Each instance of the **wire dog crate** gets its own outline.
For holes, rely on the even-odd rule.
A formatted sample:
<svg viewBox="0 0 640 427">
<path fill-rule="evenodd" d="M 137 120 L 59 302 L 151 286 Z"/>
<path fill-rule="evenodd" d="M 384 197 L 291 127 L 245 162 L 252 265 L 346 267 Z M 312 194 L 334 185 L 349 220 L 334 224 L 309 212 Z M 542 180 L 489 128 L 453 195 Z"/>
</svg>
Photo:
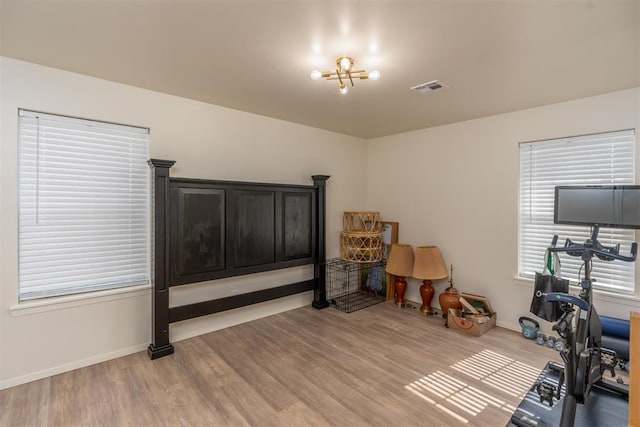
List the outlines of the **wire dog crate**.
<svg viewBox="0 0 640 427">
<path fill-rule="evenodd" d="M 386 277 L 384 260 L 366 264 L 347 261 L 340 259 L 330 259 L 325 265 L 327 289 L 327 300 L 338 310 L 349 313 L 385 301 L 386 297 Z"/>
</svg>

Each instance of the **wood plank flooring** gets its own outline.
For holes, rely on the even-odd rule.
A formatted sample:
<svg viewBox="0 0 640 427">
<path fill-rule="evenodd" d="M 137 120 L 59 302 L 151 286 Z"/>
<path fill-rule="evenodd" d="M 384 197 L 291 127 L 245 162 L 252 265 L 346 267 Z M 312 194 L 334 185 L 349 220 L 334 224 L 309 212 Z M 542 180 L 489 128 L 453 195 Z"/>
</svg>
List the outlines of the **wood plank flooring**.
<svg viewBox="0 0 640 427">
<path fill-rule="evenodd" d="M 551 359 L 558 360 L 557 352 L 524 339 L 516 332 L 495 328 L 480 338 L 444 327 L 440 316 L 424 317 L 415 309 L 401 309 L 388 302 L 347 314 L 331 308 L 320 311 L 306 307 L 175 343 L 175 355 L 152 361 L 142 352 L 16 387 L 0 391 L 0 426 L 228 426 L 497 426 L 504 425 L 541 368 Z"/>
</svg>

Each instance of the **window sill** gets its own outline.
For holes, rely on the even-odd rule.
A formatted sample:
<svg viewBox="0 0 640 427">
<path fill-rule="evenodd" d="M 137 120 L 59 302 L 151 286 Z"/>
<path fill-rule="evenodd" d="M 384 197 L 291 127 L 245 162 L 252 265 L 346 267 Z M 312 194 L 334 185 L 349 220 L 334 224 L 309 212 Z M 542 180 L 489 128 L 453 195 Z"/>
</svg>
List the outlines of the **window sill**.
<svg viewBox="0 0 640 427">
<path fill-rule="evenodd" d="M 135 297 L 149 294 L 151 289 L 151 284 L 142 285 L 115 289 L 63 296 L 46 298 L 35 300 L 20 302 L 9 307 L 10 315 L 14 317 L 37 314 L 40 313 L 77 307 Z"/>
<path fill-rule="evenodd" d="M 640 297 L 628 294 L 620 294 L 594 289 L 593 294 L 595 299 L 613 303 L 625 302 L 630 303 L 640 303 Z M 532 288 L 534 284 L 534 279 L 528 279 L 517 276 L 513 278 L 517 285 Z M 577 294 L 580 290 L 580 286 L 570 285 L 570 291 Z"/>
</svg>

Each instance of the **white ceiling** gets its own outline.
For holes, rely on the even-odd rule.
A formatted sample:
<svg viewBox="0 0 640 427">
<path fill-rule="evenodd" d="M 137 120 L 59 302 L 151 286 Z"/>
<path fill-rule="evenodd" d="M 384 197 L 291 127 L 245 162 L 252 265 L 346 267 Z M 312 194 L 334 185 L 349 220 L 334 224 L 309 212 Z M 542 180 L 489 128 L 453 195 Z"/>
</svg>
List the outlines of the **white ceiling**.
<svg viewBox="0 0 640 427">
<path fill-rule="evenodd" d="M 0 51 L 1 55 L 36 63 L 368 139 L 418 129 L 640 86 L 640 1 L 485 1 L 479 0 L 443 1 L 186 1 L 51 1 L 0 0 Z M 338 95 L 336 82 L 309 79 L 310 71 L 334 68 L 336 57 L 346 54 L 355 57 L 356 68 L 377 69 L 383 74 L 379 81 L 356 81 L 348 95 Z M 409 91 L 409 87 L 436 79 L 451 87 L 447 91 L 425 95 Z"/>
</svg>

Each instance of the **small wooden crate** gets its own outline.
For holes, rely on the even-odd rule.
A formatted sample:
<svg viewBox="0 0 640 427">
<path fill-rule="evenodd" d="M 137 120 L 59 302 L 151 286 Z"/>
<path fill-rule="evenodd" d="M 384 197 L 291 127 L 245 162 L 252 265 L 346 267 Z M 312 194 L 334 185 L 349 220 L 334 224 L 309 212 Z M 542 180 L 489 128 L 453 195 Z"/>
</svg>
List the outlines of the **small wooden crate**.
<svg viewBox="0 0 640 427">
<path fill-rule="evenodd" d="M 496 325 L 496 314 L 492 309 L 487 298 L 480 295 L 466 293 L 462 293 L 459 299 L 463 307 L 468 308 L 465 311 L 451 308 L 449 309 L 448 318 L 448 325 L 453 329 L 459 329 L 476 336 L 481 336 Z"/>
<path fill-rule="evenodd" d="M 342 231 L 340 239 L 340 255 L 343 260 L 359 263 L 369 263 L 382 260 L 383 254 L 382 233 L 354 232 Z"/>
<path fill-rule="evenodd" d="M 343 230 L 346 232 L 357 232 L 376 233 L 381 232 L 382 226 L 379 212 L 369 211 L 346 211 L 343 215 Z"/>
</svg>

